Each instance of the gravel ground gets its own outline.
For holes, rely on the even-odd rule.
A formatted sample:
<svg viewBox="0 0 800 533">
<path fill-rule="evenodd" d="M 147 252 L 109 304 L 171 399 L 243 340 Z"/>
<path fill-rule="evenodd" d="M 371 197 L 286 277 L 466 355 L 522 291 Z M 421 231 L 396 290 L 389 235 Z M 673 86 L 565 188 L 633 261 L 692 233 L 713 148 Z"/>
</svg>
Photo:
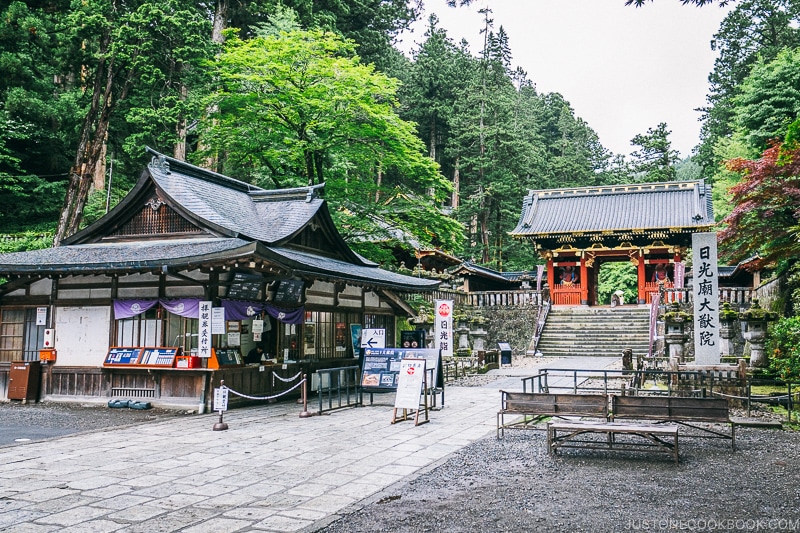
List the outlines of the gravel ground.
<svg viewBox="0 0 800 533">
<path fill-rule="evenodd" d="M 142 410 L 128 409 L 112 409 L 103 404 L 85 404 L 50 402 L 30 403 L 24 404 L 14 401 L 0 403 L 0 446 L 14 443 L 18 439 L 38 440 L 88 431 L 99 430 L 104 428 L 149 422 L 175 416 L 184 416 L 188 412 L 159 409 Z"/>
<path fill-rule="evenodd" d="M 667 454 L 566 449 L 553 458 L 547 454 L 545 430 L 507 431 L 503 440 L 489 436 L 467 447 L 414 478 L 396 484 L 351 508 L 351 512 L 318 531 L 327 533 L 392 532 L 482 532 L 487 531 L 516 532 L 709 531 L 800 531 L 800 432 L 749 428 L 736 428 L 737 451 L 733 452 L 728 440 L 690 437 L 694 430 L 680 430 L 680 464 L 676 466 Z M 493 378 L 484 376 L 464 379 L 463 386 L 482 385 Z M 775 418 L 767 409 L 752 412 L 754 417 Z"/>
<path fill-rule="evenodd" d="M 743 428 L 737 431 L 737 450 L 733 453 L 727 440 L 680 437 L 681 464 L 676 466 L 666 454 L 612 453 L 583 450 L 564 450 L 555 457 L 548 456 L 544 431 L 508 431 L 504 440 L 488 437 L 461 450 L 434 468 L 409 481 L 399 483 L 379 493 L 364 505 L 321 530 L 327 533 L 448 531 L 455 532 L 506 531 L 569 532 L 646 531 L 800 531 L 800 492 L 797 485 L 800 468 L 800 435 L 794 432 Z"/>
</svg>

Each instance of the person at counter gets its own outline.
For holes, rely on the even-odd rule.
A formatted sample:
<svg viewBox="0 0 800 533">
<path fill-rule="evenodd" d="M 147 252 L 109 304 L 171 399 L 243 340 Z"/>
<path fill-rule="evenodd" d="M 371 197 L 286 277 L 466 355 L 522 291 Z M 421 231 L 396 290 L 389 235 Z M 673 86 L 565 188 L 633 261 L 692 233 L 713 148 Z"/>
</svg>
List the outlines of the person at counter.
<svg viewBox="0 0 800 533">
<path fill-rule="evenodd" d="M 245 358 L 244 363 L 247 364 L 258 364 L 262 362 L 262 357 L 264 353 L 264 348 L 262 344 L 257 344 L 254 348 L 250 350 Z"/>
</svg>

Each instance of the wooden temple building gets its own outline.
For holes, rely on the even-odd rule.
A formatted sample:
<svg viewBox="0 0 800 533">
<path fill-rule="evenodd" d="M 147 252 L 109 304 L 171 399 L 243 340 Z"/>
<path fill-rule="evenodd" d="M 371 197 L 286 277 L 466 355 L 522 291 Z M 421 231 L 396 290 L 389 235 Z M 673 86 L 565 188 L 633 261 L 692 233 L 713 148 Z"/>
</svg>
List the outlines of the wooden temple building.
<svg viewBox="0 0 800 533">
<path fill-rule="evenodd" d="M 337 231 L 318 186 L 286 190 L 266 190 L 150 151 L 153 158 L 130 193 L 107 215 L 54 248 L 0 255 L 0 344 L 0 397 L 5 398 L 9 385 L 9 365 L 14 361 L 47 361 L 42 369 L 41 399 L 140 397 L 158 404 L 210 408 L 210 392 L 224 378 L 227 385 L 249 395 L 268 395 L 288 386 L 264 370 L 265 363 L 285 377 L 325 368 L 352 365 L 359 350 L 353 333 L 360 328 L 384 328 L 387 347 L 394 346 L 396 317 L 413 313 L 397 293 L 435 290 L 440 282 L 386 271 L 351 250 Z M 265 351 L 262 361 L 248 366 L 243 359 L 259 343 Z M 203 307 L 221 311 L 210 317 L 203 315 Z"/>
<path fill-rule="evenodd" d="M 691 246 L 692 233 L 711 231 L 714 224 L 710 186 L 700 181 L 653 183 L 530 191 L 524 200 L 518 226 L 510 233 L 513 237 L 530 241 L 547 263 L 547 279 L 552 305 L 599 305 L 597 286 L 600 266 L 605 262 L 629 261 L 637 267 L 637 299 L 640 304 L 649 303 L 652 294 L 658 290 L 659 282 L 670 288 L 674 283 L 675 264 L 681 262 Z"/>
</svg>

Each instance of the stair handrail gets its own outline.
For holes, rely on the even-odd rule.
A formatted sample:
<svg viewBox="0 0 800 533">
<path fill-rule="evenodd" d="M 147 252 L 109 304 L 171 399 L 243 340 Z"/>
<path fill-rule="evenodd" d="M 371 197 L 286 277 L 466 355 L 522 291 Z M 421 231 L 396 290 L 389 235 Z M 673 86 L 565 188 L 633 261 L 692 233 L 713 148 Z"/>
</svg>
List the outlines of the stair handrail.
<svg viewBox="0 0 800 533">
<path fill-rule="evenodd" d="M 532 352 L 535 356 L 544 325 L 545 325 L 550 308 L 550 300 L 544 302 L 539 306 L 534 333 L 529 352 Z"/>
</svg>

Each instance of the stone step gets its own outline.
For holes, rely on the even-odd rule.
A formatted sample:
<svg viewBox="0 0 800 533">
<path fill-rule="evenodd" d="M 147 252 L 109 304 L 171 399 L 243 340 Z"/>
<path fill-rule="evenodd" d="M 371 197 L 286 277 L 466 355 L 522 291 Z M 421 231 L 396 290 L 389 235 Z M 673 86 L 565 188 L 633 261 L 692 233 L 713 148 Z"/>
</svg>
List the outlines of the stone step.
<svg viewBox="0 0 800 533">
<path fill-rule="evenodd" d="M 648 353 L 649 349 L 649 308 L 630 307 L 626 308 L 589 308 L 585 307 L 551 308 L 537 348 L 545 356 L 570 356 L 574 355 L 595 356 L 620 356 L 623 349 L 631 349 L 636 354 Z"/>
</svg>

